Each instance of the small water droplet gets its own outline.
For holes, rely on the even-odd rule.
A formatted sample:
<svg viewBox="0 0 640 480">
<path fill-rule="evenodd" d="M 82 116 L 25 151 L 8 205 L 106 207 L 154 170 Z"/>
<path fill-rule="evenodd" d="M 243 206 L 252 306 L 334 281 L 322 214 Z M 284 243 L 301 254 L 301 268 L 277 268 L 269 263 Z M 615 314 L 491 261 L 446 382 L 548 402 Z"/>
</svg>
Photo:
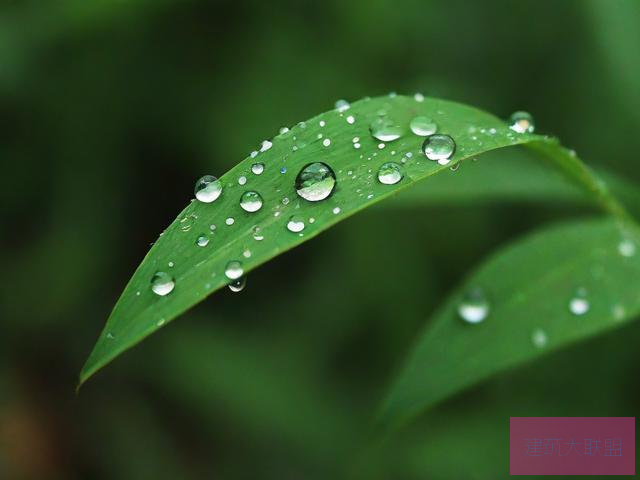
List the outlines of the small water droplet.
<svg viewBox="0 0 640 480">
<path fill-rule="evenodd" d="M 284 134 L 288 132 L 289 132 L 289 128 L 284 126 L 279 129 L 279 134 Z"/>
<path fill-rule="evenodd" d="M 202 234 L 198 236 L 196 240 L 196 245 L 200 247 L 206 247 L 209 243 L 209 238 L 204 234 Z"/>
<path fill-rule="evenodd" d="M 400 138 L 405 132 L 404 128 L 396 124 L 392 121 L 386 118 L 378 118 L 371 123 L 370 130 L 371 135 L 378 140 L 384 142 L 391 142 Z"/>
<path fill-rule="evenodd" d="M 154 293 L 160 296 L 165 296 L 172 292 L 175 286 L 174 278 L 170 275 L 161 271 L 157 271 L 153 276 L 151 280 L 151 288 Z"/>
<path fill-rule="evenodd" d="M 455 151 L 456 145 L 452 137 L 442 134 L 435 134 L 427 137 L 424 142 L 422 148 L 424 155 L 430 160 L 437 161 L 439 165 L 444 165 L 448 164 Z"/>
<path fill-rule="evenodd" d="M 416 135 L 421 136 L 426 136 L 433 135 L 437 130 L 437 125 L 433 120 L 428 117 L 424 116 L 416 116 L 411 120 L 410 124 L 410 128 L 412 132 Z"/>
<path fill-rule="evenodd" d="M 347 101 L 343 99 L 340 99 L 335 102 L 335 109 L 339 112 L 343 112 L 349 109 L 351 104 Z"/>
<path fill-rule="evenodd" d="M 245 249 L 243 252 L 243 256 L 246 258 L 250 258 L 252 254 L 250 250 L 249 249 Z"/>
<path fill-rule="evenodd" d="M 323 143 L 322 141 L 323 146 L 327 147 L 331 145 L 331 140 L 327 138 L 323 140 Z"/>
<path fill-rule="evenodd" d="M 510 116 L 509 123 L 509 128 L 514 131 L 518 133 L 533 133 L 535 129 L 534 119 L 530 113 L 523 111 L 516 111 Z"/>
<path fill-rule="evenodd" d="M 418 102 L 423 102 L 425 98 L 423 94 L 421 93 L 415 93 L 414 96 L 415 101 Z"/>
<path fill-rule="evenodd" d="M 115 339 L 115 336 L 110 332 L 108 332 L 106 336 L 107 338 L 111 340 Z"/>
<path fill-rule="evenodd" d="M 264 164 L 262 163 L 254 163 L 251 168 L 252 173 L 256 175 L 260 175 L 263 173 L 264 169 Z"/>
<path fill-rule="evenodd" d="M 243 267 L 241 262 L 236 260 L 232 260 L 227 263 L 225 270 L 225 275 L 228 279 L 232 280 L 236 280 L 240 278 L 244 273 Z"/>
<path fill-rule="evenodd" d="M 262 197 L 257 192 L 253 191 L 248 191 L 243 193 L 241 197 L 240 204 L 241 208 L 247 212 L 252 213 L 257 211 L 262 208 L 263 202 Z"/>
<path fill-rule="evenodd" d="M 228 217 L 225 221 L 226 225 L 230 226 L 234 224 L 235 220 L 233 217 Z"/>
<path fill-rule="evenodd" d="M 252 234 L 255 241 L 261 241 L 264 239 L 264 235 L 262 233 L 262 229 L 258 226 L 254 226 Z"/>
<path fill-rule="evenodd" d="M 302 231 L 305 227 L 304 219 L 300 216 L 296 215 L 289 217 L 289 220 L 287 224 L 287 228 L 290 232 L 297 233 Z"/>
<path fill-rule="evenodd" d="M 618 251 L 622 256 L 627 257 L 633 257 L 636 252 L 636 245 L 632 241 L 628 239 L 623 239 L 618 245 Z"/>
<path fill-rule="evenodd" d="M 194 189 L 196 199 L 204 203 L 210 203 L 216 200 L 220 195 L 222 191 L 222 184 L 217 178 L 211 175 L 205 175 L 196 182 Z"/>
<path fill-rule="evenodd" d="M 283 166 L 283 167 L 280 168 L 280 172 L 281 174 L 285 174 L 287 172 L 287 168 Z"/>
<path fill-rule="evenodd" d="M 236 293 L 241 291 L 245 288 L 246 284 L 246 278 L 247 277 L 243 276 L 239 278 L 235 280 L 234 280 L 228 284 L 228 288 L 233 292 Z"/>
<path fill-rule="evenodd" d="M 350 115 L 346 117 L 346 120 L 348 124 L 354 124 L 355 122 L 355 117 L 352 115 Z"/>
<path fill-rule="evenodd" d="M 482 290 L 478 288 L 475 288 L 470 290 L 462 297 L 457 310 L 460 317 L 466 322 L 472 324 L 476 324 L 485 320 L 489 312 L 489 304 Z"/>
<path fill-rule="evenodd" d="M 246 176 L 240 176 L 238 179 L 238 184 L 242 186 L 246 184 L 247 183 L 247 179 Z"/>
<path fill-rule="evenodd" d="M 546 332 L 543 330 L 538 328 L 533 331 L 531 335 L 531 340 L 533 344 L 536 348 L 544 348 L 548 342 L 548 338 Z"/>
<path fill-rule="evenodd" d="M 377 177 L 380 183 L 387 185 L 393 185 L 398 183 L 403 179 L 403 174 L 401 168 L 397 163 L 391 162 L 386 163 L 382 164 L 378 171 Z"/>
<path fill-rule="evenodd" d="M 569 304 L 569 309 L 572 314 L 578 316 L 584 315 L 588 312 L 590 308 L 590 304 L 586 296 L 586 291 L 583 289 L 578 289 L 574 297 L 570 299 Z"/>
<path fill-rule="evenodd" d="M 193 226 L 195 223 L 198 217 L 194 213 L 190 213 L 192 214 L 187 215 L 181 219 L 179 223 L 181 231 L 186 232 L 190 231 Z"/>
<path fill-rule="evenodd" d="M 335 209 L 334 207 L 332 211 L 334 215 L 335 213 L 336 215 L 340 213 L 341 211 L 340 207 L 335 207 Z"/>
<path fill-rule="evenodd" d="M 307 165 L 301 169 L 295 180 L 295 188 L 298 195 L 302 198 L 308 201 L 315 202 L 323 200 L 329 197 L 333 191 L 336 185 L 336 179 L 335 174 L 331 168 L 326 164 L 322 162 L 315 162 Z"/>
</svg>

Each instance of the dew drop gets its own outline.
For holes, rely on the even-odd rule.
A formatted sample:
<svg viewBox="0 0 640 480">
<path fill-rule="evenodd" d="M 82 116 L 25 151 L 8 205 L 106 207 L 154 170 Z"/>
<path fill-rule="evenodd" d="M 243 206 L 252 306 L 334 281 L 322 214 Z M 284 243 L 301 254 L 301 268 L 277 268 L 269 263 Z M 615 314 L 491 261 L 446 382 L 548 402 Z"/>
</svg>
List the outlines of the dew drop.
<svg viewBox="0 0 640 480">
<path fill-rule="evenodd" d="M 241 197 L 240 204 L 241 208 L 247 212 L 252 213 L 257 211 L 262 208 L 263 202 L 262 197 L 257 192 L 253 191 L 248 191 L 243 193 Z"/>
<path fill-rule="evenodd" d="M 425 98 L 423 94 L 421 93 L 415 93 L 414 96 L 415 101 L 420 103 L 424 101 Z"/>
<path fill-rule="evenodd" d="M 437 125 L 433 120 L 428 117 L 424 116 L 416 116 L 411 120 L 410 124 L 410 128 L 412 132 L 416 135 L 421 136 L 426 136 L 433 135 L 437 130 Z"/>
<path fill-rule="evenodd" d="M 327 138 L 323 140 L 323 143 L 322 141 L 323 146 L 327 147 L 331 145 L 331 140 Z"/>
<path fill-rule="evenodd" d="M 427 137 L 424 142 L 422 148 L 424 155 L 430 160 L 436 161 L 441 165 L 445 165 L 449 163 L 451 158 L 455 151 L 456 145 L 452 137 L 442 134 L 435 134 Z"/>
<path fill-rule="evenodd" d="M 260 175 L 263 173 L 264 169 L 264 164 L 262 163 L 254 163 L 251 168 L 252 173 L 256 175 Z"/>
<path fill-rule="evenodd" d="M 334 209 L 333 207 L 332 213 L 336 215 L 340 213 L 341 211 L 340 207 L 335 207 Z"/>
<path fill-rule="evenodd" d="M 211 175 L 205 175 L 196 182 L 194 189 L 196 199 L 204 203 L 210 203 L 215 201 L 220 195 L 222 191 L 222 184 L 217 178 Z"/>
<path fill-rule="evenodd" d="M 329 197 L 333 191 L 336 185 L 336 179 L 335 174 L 331 168 L 326 164 L 322 162 L 315 162 L 307 165 L 299 172 L 295 180 L 295 188 L 298 195 L 305 200 L 313 202 L 321 201 Z"/>
<path fill-rule="evenodd" d="M 238 179 L 238 184 L 242 186 L 246 184 L 247 183 L 247 179 L 246 176 L 240 176 Z"/>
<path fill-rule="evenodd" d="M 569 304 L 569 309 L 572 314 L 578 316 L 584 315 L 588 312 L 590 308 L 590 304 L 586 296 L 586 291 L 583 289 L 578 289 L 574 297 L 570 299 Z"/>
<path fill-rule="evenodd" d="M 287 224 L 287 228 L 290 232 L 297 233 L 298 233 L 304 230 L 305 226 L 304 220 L 301 216 L 295 215 L 290 217 L 288 222 Z"/>
<path fill-rule="evenodd" d="M 462 298 L 457 309 L 459 316 L 466 322 L 472 324 L 476 324 L 485 320 L 489 312 L 489 304 L 482 290 L 478 288 L 474 288 L 466 293 Z"/>
<path fill-rule="evenodd" d="M 227 263 L 225 270 L 225 275 L 228 279 L 232 280 L 236 280 L 240 278 L 244 274 L 243 267 L 241 262 L 236 260 L 232 260 Z"/>
<path fill-rule="evenodd" d="M 376 139 L 383 142 L 391 142 L 396 140 L 404 134 L 404 129 L 390 120 L 385 118 L 378 118 L 371 123 L 370 130 L 371 135 Z"/>
<path fill-rule="evenodd" d="M 636 245 L 632 241 L 628 239 L 623 239 L 618 245 L 618 251 L 622 256 L 627 257 L 633 257 L 636 252 Z"/>
<path fill-rule="evenodd" d="M 346 120 L 348 124 L 354 124 L 355 122 L 355 117 L 352 115 L 348 115 L 350 116 L 347 116 Z"/>
<path fill-rule="evenodd" d="M 157 271 L 153 276 L 151 280 L 151 288 L 154 293 L 160 296 L 165 296 L 172 292 L 175 286 L 174 278 L 170 275 L 161 271 Z"/>
<path fill-rule="evenodd" d="M 382 164 L 378 171 L 377 177 L 380 183 L 387 185 L 393 185 L 398 183 L 403 179 L 403 174 L 400 165 L 394 162 L 389 162 Z"/>
<path fill-rule="evenodd" d="M 340 99 L 335 102 L 335 109 L 339 112 L 343 112 L 349 109 L 351 104 L 347 101 L 343 99 Z"/>
<path fill-rule="evenodd" d="M 509 123 L 509 128 L 514 131 L 518 133 L 533 133 L 535 129 L 534 119 L 530 113 L 523 111 L 516 111 L 510 116 Z"/>
<path fill-rule="evenodd" d="M 261 145 L 260 150 L 260 152 L 264 152 L 268 150 L 272 147 L 273 143 L 268 140 L 264 140 Z"/>
<path fill-rule="evenodd" d="M 235 293 L 242 291 L 245 288 L 246 284 L 246 278 L 247 277 L 243 276 L 241 277 L 236 279 L 229 283 L 228 286 L 231 291 Z"/>
<path fill-rule="evenodd" d="M 225 221 L 226 225 L 230 226 L 234 224 L 235 220 L 233 217 L 228 217 Z"/>
<path fill-rule="evenodd" d="M 196 245 L 200 247 L 206 247 L 209 243 L 209 239 L 206 235 L 202 234 L 198 236 L 196 240 Z"/>
<path fill-rule="evenodd" d="M 531 340 L 533 344 L 536 348 L 543 348 L 547 345 L 548 341 L 547 335 L 545 331 L 541 329 L 535 329 L 531 335 Z"/>
<path fill-rule="evenodd" d="M 252 233 L 253 238 L 257 241 L 262 241 L 264 238 L 264 234 L 263 236 L 262 229 L 258 226 L 254 226 Z"/>
</svg>

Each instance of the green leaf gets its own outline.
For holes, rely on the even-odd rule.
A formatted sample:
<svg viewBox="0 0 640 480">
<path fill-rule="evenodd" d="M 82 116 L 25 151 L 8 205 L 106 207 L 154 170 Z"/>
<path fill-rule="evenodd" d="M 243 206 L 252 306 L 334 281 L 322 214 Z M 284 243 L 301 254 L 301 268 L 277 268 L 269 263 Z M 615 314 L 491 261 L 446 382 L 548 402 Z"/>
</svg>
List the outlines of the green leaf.
<svg viewBox="0 0 640 480">
<path fill-rule="evenodd" d="M 355 213 L 427 178 L 455 166 L 461 161 L 496 149 L 519 144 L 528 144 L 587 191 L 602 208 L 622 218 L 626 216 L 624 211 L 580 161 L 551 139 L 536 135 L 515 133 L 500 119 L 471 107 L 438 99 L 417 99 L 401 96 L 359 100 L 346 111 L 333 110 L 320 115 L 274 138 L 271 147 L 244 160 L 221 178 L 224 189 L 221 197 L 210 205 L 195 201 L 186 207 L 155 243 L 124 290 L 80 375 L 81 383 L 114 358 L 228 283 L 224 270 L 229 261 L 241 261 L 245 274 L 275 256 L 311 238 Z M 325 162 L 336 172 L 337 186 L 332 196 L 321 202 L 309 202 L 297 196 L 294 183 L 297 174 L 305 165 L 319 161 Z M 457 146 L 450 164 L 442 165 L 427 159 L 422 152 L 423 137 L 412 134 L 407 126 L 416 115 L 425 115 L 437 123 L 439 133 L 452 135 Z M 398 139 L 384 144 L 370 135 L 370 124 L 382 119 L 400 127 L 404 134 Z M 395 185 L 380 184 L 377 179 L 377 170 L 383 163 L 392 161 L 399 163 L 405 177 Z M 157 296 L 150 290 L 150 280 L 157 271 L 169 273 L 175 280 L 175 290 L 164 297 Z M 244 212 L 239 205 L 240 196 L 249 189 L 259 192 L 265 202 L 263 208 L 253 213 Z M 291 233 L 285 226 L 293 214 L 304 217 L 306 228 L 301 233 Z M 207 233 L 212 238 L 206 247 L 195 246 L 196 237 Z M 254 162 L 264 163 L 265 169 L 261 175 L 252 174 L 251 167 Z M 264 239 L 256 242 L 252 232 L 257 225 Z M 246 185 L 239 185 L 240 177 L 247 177 Z M 231 226 L 224 222 L 229 218 L 235 219 Z M 210 225 L 216 225 L 215 232 L 211 235 Z"/>
<path fill-rule="evenodd" d="M 608 219 L 566 224 L 536 233 L 499 252 L 483 264 L 444 304 L 430 321 L 392 387 L 379 413 L 380 425 L 391 427 L 401 424 L 454 393 L 491 375 L 572 343 L 619 326 L 640 313 L 640 299 L 636 287 L 640 279 L 640 255 L 634 253 L 640 239 L 636 227 L 623 227 L 614 220 Z M 476 324 L 468 324 L 461 319 L 458 309 L 465 294 L 473 289 L 481 289 L 488 301 L 489 312 L 485 320 Z M 570 301 L 577 298 L 588 301 L 587 312 L 579 315 L 571 312 Z"/>
</svg>

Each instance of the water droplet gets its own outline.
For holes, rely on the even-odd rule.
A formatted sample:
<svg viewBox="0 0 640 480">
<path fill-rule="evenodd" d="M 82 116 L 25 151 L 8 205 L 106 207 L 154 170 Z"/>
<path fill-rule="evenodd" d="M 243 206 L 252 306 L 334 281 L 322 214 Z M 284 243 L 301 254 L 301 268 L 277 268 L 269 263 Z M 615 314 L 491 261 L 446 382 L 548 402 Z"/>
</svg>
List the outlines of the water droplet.
<svg viewBox="0 0 640 480">
<path fill-rule="evenodd" d="M 516 111 L 510 116 L 509 123 L 509 128 L 514 131 L 518 133 L 533 133 L 535 129 L 534 121 L 532 115 L 527 112 L 523 111 Z"/>
<path fill-rule="evenodd" d="M 354 124 L 355 122 L 355 117 L 352 115 L 348 116 L 347 116 L 346 120 L 348 124 Z"/>
<path fill-rule="evenodd" d="M 243 252 L 243 256 L 246 258 L 250 258 L 252 254 L 250 250 L 249 249 L 245 249 Z"/>
<path fill-rule="evenodd" d="M 264 152 L 268 150 L 272 147 L 273 143 L 267 140 L 264 140 L 261 145 L 260 150 L 260 152 Z"/>
<path fill-rule="evenodd" d="M 398 183 L 403 179 L 403 174 L 401 168 L 397 163 L 391 162 L 386 163 L 382 164 L 378 171 L 378 179 L 380 183 L 387 185 L 393 185 Z"/>
<path fill-rule="evenodd" d="M 246 278 L 247 277 L 243 276 L 229 283 L 228 286 L 231 291 L 236 293 L 241 291 L 245 288 L 246 284 Z"/>
<path fill-rule="evenodd" d="M 289 220 L 287 224 L 287 228 L 290 232 L 297 233 L 302 231 L 305 227 L 304 219 L 300 216 L 296 215 L 289 217 Z"/>
<path fill-rule="evenodd" d="M 280 168 L 280 172 L 281 174 L 285 174 L 287 172 L 287 168 L 283 166 L 283 167 Z"/>
<path fill-rule="evenodd" d="M 327 147 L 331 145 L 331 140 L 327 138 L 323 140 L 323 143 L 322 141 L 323 146 Z"/>
<path fill-rule="evenodd" d="M 617 304 L 612 307 L 612 313 L 614 320 L 619 321 L 623 320 L 624 319 L 626 315 L 626 311 L 625 307 L 619 304 Z"/>
<path fill-rule="evenodd" d="M 252 173 L 256 175 L 260 175 L 263 173 L 264 169 L 264 164 L 262 163 L 254 163 L 251 168 Z"/>
<path fill-rule="evenodd" d="M 485 320 L 489 312 L 489 304 L 482 290 L 478 288 L 474 288 L 465 294 L 458 306 L 458 313 L 465 322 L 472 324 L 476 324 Z"/>
<path fill-rule="evenodd" d="M 548 341 L 547 335 L 545 331 L 541 329 L 535 329 L 532 333 L 531 338 L 532 344 L 537 348 L 543 348 L 547 345 Z"/>
<path fill-rule="evenodd" d="M 319 126 L 322 127 L 323 127 L 327 124 L 326 123 L 324 120 L 320 120 L 319 122 Z"/>
<path fill-rule="evenodd" d="M 230 226 L 234 224 L 235 220 L 233 217 L 228 217 L 225 221 L 226 225 Z"/>
<path fill-rule="evenodd" d="M 196 199 L 204 203 L 210 203 L 216 200 L 220 195 L 222 191 L 222 184 L 217 178 L 211 175 L 205 175 L 198 180 L 195 185 L 194 191 Z"/>
<path fill-rule="evenodd" d="M 426 136 L 433 135 L 437 130 L 437 125 L 433 120 L 428 117 L 424 116 L 416 116 L 411 120 L 410 124 L 410 128 L 412 132 L 416 135 L 421 136 Z"/>
<path fill-rule="evenodd" d="M 154 293 L 160 296 L 165 296 L 172 292 L 175 286 L 174 278 L 170 275 L 161 271 L 157 271 L 153 276 L 151 280 L 151 288 Z"/>
<path fill-rule="evenodd" d="M 619 243 L 618 247 L 618 251 L 622 256 L 627 257 L 631 257 L 635 255 L 636 251 L 636 245 L 632 241 L 628 239 L 624 239 Z"/>
<path fill-rule="evenodd" d="M 590 304 L 586 296 L 586 291 L 583 289 L 578 289 L 574 297 L 570 299 L 569 305 L 569 309 L 572 314 L 578 316 L 584 315 L 588 312 L 590 308 Z"/>
<path fill-rule="evenodd" d="M 228 279 L 232 280 L 236 280 L 240 278 L 244 273 L 243 267 L 241 262 L 236 260 L 232 260 L 227 263 L 225 270 L 225 275 Z"/>
<path fill-rule="evenodd" d="M 254 226 L 252 235 L 253 235 L 254 240 L 258 241 L 262 241 L 264 239 L 264 235 L 262 233 L 262 229 L 258 226 Z"/>
<path fill-rule="evenodd" d="M 343 99 L 341 99 L 335 102 L 335 109 L 339 112 L 343 112 L 349 109 L 351 107 L 350 106 L 349 102 Z"/>
<path fill-rule="evenodd" d="M 190 231 L 196 221 L 198 217 L 194 213 L 190 213 L 192 214 L 187 215 L 180 220 L 180 227 L 181 231 L 186 232 Z"/>
<path fill-rule="evenodd" d="M 107 338 L 111 340 L 115 339 L 115 336 L 110 332 L 108 332 L 106 336 Z"/>
<path fill-rule="evenodd" d="M 424 96 L 422 93 L 415 93 L 414 97 L 415 101 L 419 102 L 423 102 L 425 97 Z"/>
<path fill-rule="evenodd" d="M 247 212 L 253 213 L 261 209 L 263 204 L 262 197 L 257 192 L 253 191 L 248 191 L 243 193 L 241 197 L 240 204 L 241 208 Z"/>
<path fill-rule="evenodd" d="M 247 179 L 246 176 L 240 176 L 238 179 L 238 184 L 242 186 L 246 184 L 247 183 Z"/>
<path fill-rule="evenodd" d="M 385 118 L 378 118 L 371 123 L 370 130 L 371 135 L 378 140 L 384 142 L 391 142 L 396 140 L 402 136 L 405 132 L 403 128 L 390 120 Z"/>
<path fill-rule="evenodd" d="M 295 180 L 295 188 L 298 195 L 304 199 L 313 202 L 321 201 L 330 196 L 334 189 L 336 184 L 336 179 L 335 174 L 331 168 L 326 164 L 322 162 L 315 162 L 307 165 L 300 171 Z"/>
<path fill-rule="evenodd" d="M 289 128 L 284 126 L 279 129 L 279 134 L 284 134 L 288 132 L 289 132 Z"/>
<path fill-rule="evenodd" d="M 340 213 L 341 211 L 340 207 L 335 207 L 335 209 L 334 207 L 332 211 L 334 215 L 335 213 L 336 215 Z"/>
<path fill-rule="evenodd" d="M 202 234 L 198 236 L 196 240 L 196 245 L 200 247 L 205 247 L 207 246 L 209 242 L 209 238 L 204 234 Z"/>
<path fill-rule="evenodd" d="M 455 151 L 456 145 L 452 137 L 448 135 L 439 134 L 435 134 L 426 138 L 423 144 L 422 149 L 426 157 L 431 160 L 436 161 L 441 165 L 445 165 L 449 163 L 451 158 Z"/>
</svg>

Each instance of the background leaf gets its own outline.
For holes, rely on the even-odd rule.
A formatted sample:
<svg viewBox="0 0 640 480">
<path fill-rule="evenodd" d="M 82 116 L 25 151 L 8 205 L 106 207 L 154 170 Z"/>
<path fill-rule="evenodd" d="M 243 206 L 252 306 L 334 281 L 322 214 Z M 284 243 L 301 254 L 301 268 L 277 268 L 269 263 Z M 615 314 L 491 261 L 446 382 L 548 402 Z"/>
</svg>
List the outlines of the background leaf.
<svg viewBox="0 0 640 480">
<path fill-rule="evenodd" d="M 636 230 L 622 230 L 619 224 L 611 220 L 593 221 L 563 225 L 535 234 L 499 252 L 483 264 L 447 301 L 429 323 L 390 391 L 380 414 L 380 421 L 387 425 L 403 421 L 461 389 L 478 382 L 488 376 L 574 342 L 615 327 L 632 318 L 640 311 L 640 302 L 635 285 L 640 276 L 640 257 L 634 253 L 640 239 Z M 472 325 L 461 320 L 458 310 L 466 293 L 475 287 L 483 290 L 489 303 L 489 316 L 479 324 Z M 570 312 L 570 301 L 578 298 L 587 302 L 587 311 L 580 315 Z"/>
</svg>

